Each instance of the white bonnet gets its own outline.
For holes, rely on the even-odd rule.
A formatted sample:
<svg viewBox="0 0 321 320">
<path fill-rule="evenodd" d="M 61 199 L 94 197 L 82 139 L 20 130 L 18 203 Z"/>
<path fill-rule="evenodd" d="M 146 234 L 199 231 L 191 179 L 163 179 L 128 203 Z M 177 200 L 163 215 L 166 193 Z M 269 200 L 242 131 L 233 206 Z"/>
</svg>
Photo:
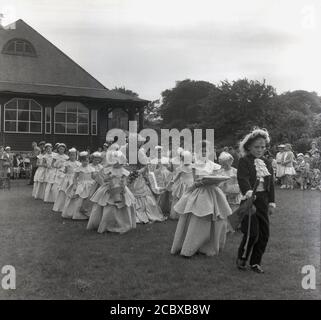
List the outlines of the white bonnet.
<svg viewBox="0 0 321 320">
<path fill-rule="evenodd" d="M 249 143 L 259 137 L 261 137 L 265 139 L 267 144 L 270 143 L 270 137 L 268 132 L 266 129 L 254 128 L 250 133 L 246 135 L 242 141 L 240 143 L 240 151 L 243 157 L 244 156 L 248 153 L 248 151 Z"/>
<path fill-rule="evenodd" d="M 223 151 L 219 156 L 218 160 L 221 161 L 234 160 L 233 156 L 230 153 Z"/>
<path fill-rule="evenodd" d="M 89 155 L 87 151 L 83 151 L 79 153 L 80 158 L 81 157 L 85 157 Z"/>
</svg>

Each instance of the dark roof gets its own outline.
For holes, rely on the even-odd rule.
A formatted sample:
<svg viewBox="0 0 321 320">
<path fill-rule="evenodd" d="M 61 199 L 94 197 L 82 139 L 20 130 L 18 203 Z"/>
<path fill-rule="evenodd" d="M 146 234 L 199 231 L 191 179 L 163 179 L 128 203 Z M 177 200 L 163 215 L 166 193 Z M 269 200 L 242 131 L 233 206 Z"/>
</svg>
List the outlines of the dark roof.
<svg viewBox="0 0 321 320">
<path fill-rule="evenodd" d="M 15 22 L 7 26 L 0 30 L 0 52 L 10 39 L 24 39 L 31 43 L 35 49 L 36 53 L 36 57 L 23 56 L 0 53 L 0 87 L 0 92 L 8 92 L 47 95 L 58 95 L 72 97 L 84 97 L 98 99 L 109 99 L 127 101 L 134 101 L 147 103 L 148 101 L 108 89 L 85 70 L 35 30 L 22 20 L 20 19 Z"/>
<path fill-rule="evenodd" d="M 58 85 L 40 84 L 24 83 L 16 83 L 10 82 L 0 81 L 0 92 L 7 93 L 18 93 L 29 94 L 50 95 L 58 96 L 77 97 L 82 97 L 98 99 L 107 99 L 128 101 L 147 102 L 149 101 L 141 99 L 137 97 L 131 96 L 112 90 L 95 88 L 81 87 L 64 86 Z"/>
</svg>

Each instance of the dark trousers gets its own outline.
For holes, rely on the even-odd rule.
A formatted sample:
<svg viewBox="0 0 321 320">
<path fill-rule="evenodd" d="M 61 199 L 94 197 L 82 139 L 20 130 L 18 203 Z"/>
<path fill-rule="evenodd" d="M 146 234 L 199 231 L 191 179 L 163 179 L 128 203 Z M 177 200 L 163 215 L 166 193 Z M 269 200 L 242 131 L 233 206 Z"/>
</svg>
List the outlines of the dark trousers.
<svg viewBox="0 0 321 320">
<path fill-rule="evenodd" d="M 28 183 L 33 184 L 34 180 L 34 176 L 36 172 L 37 168 L 37 166 L 32 166 L 31 177 L 30 178 L 30 182 Z"/>
<path fill-rule="evenodd" d="M 255 214 L 251 215 L 250 235 L 247 248 L 245 248 L 246 243 L 247 239 L 248 223 L 248 215 L 245 216 L 241 224 L 241 230 L 244 234 L 238 252 L 238 258 L 242 259 L 245 252 L 245 258 L 247 261 L 250 256 L 250 265 L 261 264 L 262 257 L 265 251 L 268 242 L 269 236 L 268 198 L 268 192 L 256 192 L 256 200 L 254 201 L 254 205 L 256 209 Z"/>
</svg>

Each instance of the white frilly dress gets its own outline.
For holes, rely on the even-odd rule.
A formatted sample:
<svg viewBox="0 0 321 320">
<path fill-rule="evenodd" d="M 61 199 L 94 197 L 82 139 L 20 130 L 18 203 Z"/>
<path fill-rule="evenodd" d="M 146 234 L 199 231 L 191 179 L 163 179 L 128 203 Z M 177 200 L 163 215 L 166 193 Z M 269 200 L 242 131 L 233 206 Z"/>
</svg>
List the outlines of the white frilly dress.
<svg viewBox="0 0 321 320">
<path fill-rule="evenodd" d="M 179 216 L 177 212 L 174 209 L 174 207 L 178 201 L 183 195 L 186 192 L 187 188 L 193 185 L 194 181 L 192 165 L 187 165 L 181 164 L 176 170 L 175 175 L 173 179 L 172 192 L 172 202 L 170 215 L 170 219 L 177 220 L 178 220 Z"/>
<path fill-rule="evenodd" d="M 53 166 L 55 158 L 56 158 L 57 154 L 53 152 L 45 154 L 44 158 L 45 160 L 46 165 L 45 178 L 46 185 L 44 195 L 44 202 L 50 203 L 54 203 L 55 199 L 57 195 L 57 190 L 54 190 L 53 186 L 54 186 L 56 180 L 56 176 L 57 168 Z"/>
<path fill-rule="evenodd" d="M 161 222 L 166 220 L 166 218 L 163 214 L 157 202 L 155 197 L 146 181 L 150 180 L 145 171 L 148 167 L 146 166 L 144 171 L 140 170 L 137 177 L 129 186 L 130 191 L 132 192 L 136 200 L 135 204 L 136 218 L 136 223 L 146 223 Z"/>
<path fill-rule="evenodd" d="M 93 178 L 93 174 L 95 171 L 90 165 L 84 166 L 82 165 L 74 169 L 75 176 L 74 177 L 74 182 L 66 191 L 67 198 L 62 213 L 62 217 L 71 219 L 80 220 L 86 220 L 90 217 L 88 213 L 82 206 L 84 201 L 92 196 L 94 186 L 96 182 Z"/>
<path fill-rule="evenodd" d="M 296 173 L 294 166 L 294 162 L 295 158 L 293 152 L 291 151 L 286 151 L 284 157 L 284 161 L 286 161 L 289 163 L 285 164 L 284 174 L 287 175 L 293 176 L 297 174 Z"/>
<path fill-rule="evenodd" d="M 241 202 L 242 194 L 241 194 L 237 179 L 237 169 L 233 167 L 232 167 L 228 170 L 226 170 L 222 168 L 218 170 L 218 174 L 221 175 L 225 175 L 229 177 L 230 177 L 230 179 L 220 184 L 219 185 L 220 188 L 224 193 L 231 209 L 233 213 L 237 208 L 238 208 Z M 227 231 L 229 232 L 233 232 L 235 231 L 229 222 L 227 220 Z"/>
<path fill-rule="evenodd" d="M 110 167 L 105 167 L 100 171 L 99 176 L 102 182 L 102 184 L 97 190 L 91 198 L 93 204 L 89 220 L 87 226 L 87 230 L 96 230 L 100 233 L 109 232 L 124 233 L 136 227 L 135 197 L 134 196 L 126 185 L 126 179 L 130 172 L 122 167 L 118 168 Z"/>
<path fill-rule="evenodd" d="M 285 153 L 283 150 L 282 152 L 278 152 L 276 155 L 276 164 L 277 162 L 276 171 L 276 177 L 279 178 L 283 177 L 285 174 L 285 166 L 283 164 Z"/>
<path fill-rule="evenodd" d="M 170 214 L 171 207 L 172 201 L 172 183 L 173 173 L 170 171 L 168 169 L 165 165 L 161 164 L 152 169 L 155 176 L 156 182 L 158 187 L 163 189 L 163 191 L 159 194 L 157 198 L 157 202 L 162 212 L 165 216 L 169 216 Z"/>
<path fill-rule="evenodd" d="M 94 170 L 94 175 L 96 175 L 103 169 L 103 165 L 101 164 L 99 164 L 95 165 L 91 163 L 90 165 Z M 99 185 L 100 184 L 96 181 L 95 185 L 94 183 L 92 194 L 93 193 L 98 189 Z"/>
<path fill-rule="evenodd" d="M 232 167 L 228 170 L 223 169 L 218 170 L 218 174 L 221 175 L 225 175 L 229 177 L 230 177 L 230 179 L 226 181 L 219 184 L 220 189 L 223 191 L 232 210 L 232 211 L 236 210 L 239 206 L 241 201 L 242 195 L 240 191 L 240 190 L 237 179 L 237 169 L 233 167 Z"/>
<path fill-rule="evenodd" d="M 59 187 L 61 184 L 64 178 L 65 174 L 65 164 L 69 158 L 66 154 L 60 154 L 56 153 L 54 156 L 54 160 L 53 166 L 56 170 L 55 175 L 55 179 L 54 184 L 50 185 L 50 186 L 47 184 L 45 195 L 46 194 L 48 193 L 48 198 L 54 202 L 55 202 L 58 196 L 59 191 Z"/>
<path fill-rule="evenodd" d="M 67 160 L 64 165 L 65 171 L 65 172 L 61 182 L 58 187 L 58 194 L 53 207 L 53 211 L 58 212 L 62 212 L 67 198 L 66 193 L 70 186 L 72 186 L 73 182 L 74 174 L 74 170 L 82 164 L 77 160 L 73 161 Z"/>
<path fill-rule="evenodd" d="M 46 168 L 42 165 L 44 165 L 44 154 L 38 154 L 37 159 L 38 167 L 34 176 L 34 181 L 32 194 L 33 198 L 43 200 L 44 198 L 45 186 L 46 188 L 45 176 Z"/>
<path fill-rule="evenodd" d="M 231 209 L 222 190 L 217 185 L 208 185 L 199 187 L 191 191 L 186 191 L 173 209 L 179 214 L 179 218 L 171 250 L 171 254 L 180 254 L 184 256 L 189 257 L 198 252 L 211 256 L 218 254 L 225 244 L 227 227 L 227 218 L 231 213 Z M 209 160 L 202 163 L 198 162 L 195 166 L 196 172 L 196 178 L 206 175 L 215 175 L 220 166 Z"/>
</svg>

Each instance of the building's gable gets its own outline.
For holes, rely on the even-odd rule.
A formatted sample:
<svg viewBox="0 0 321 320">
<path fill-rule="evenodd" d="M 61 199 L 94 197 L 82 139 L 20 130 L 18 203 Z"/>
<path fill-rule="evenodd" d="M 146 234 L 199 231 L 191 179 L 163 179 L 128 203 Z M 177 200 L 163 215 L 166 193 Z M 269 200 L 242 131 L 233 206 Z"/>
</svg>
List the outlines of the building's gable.
<svg viewBox="0 0 321 320">
<path fill-rule="evenodd" d="M 22 20 L 17 20 L 13 28 L 0 29 L 0 81 L 16 83 L 42 84 L 66 86 L 81 88 L 96 88 L 101 89 L 105 88 L 102 84 L 93 77 L 76 63 L 41 35 Z M 8 54 L 1 52 L 10 39 L 24 39 L 31 43 L 36 52 L 36 56 L 24 56 Z"/>
</svg>

